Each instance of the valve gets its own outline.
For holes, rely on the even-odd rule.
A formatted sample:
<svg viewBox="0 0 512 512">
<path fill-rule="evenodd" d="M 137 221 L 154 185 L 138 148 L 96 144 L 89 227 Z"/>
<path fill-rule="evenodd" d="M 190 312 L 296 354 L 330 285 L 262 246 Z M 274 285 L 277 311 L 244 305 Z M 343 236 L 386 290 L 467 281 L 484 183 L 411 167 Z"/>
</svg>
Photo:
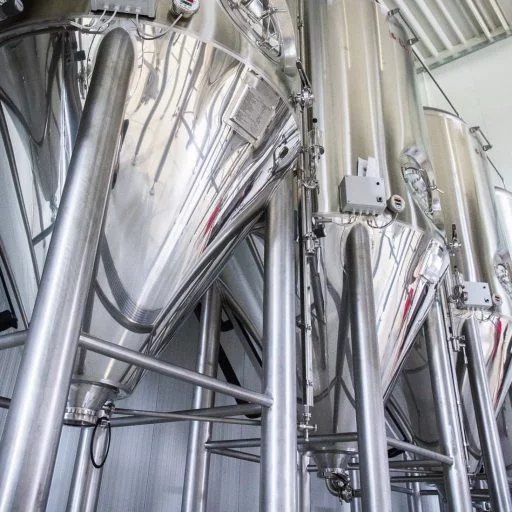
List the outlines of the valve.
<svg viewBox="0 0 512 512">
<path fill-rule="evenodd" d="M 296 106 L 299 106 L 303 110 L 310 107 L 314 101 L 314 97 L 310 81 L 304 69 L 302 62 L 299 59 L 296 64 L 301 83 L 301 90 L 293 95 L 291 99 L 292 103 Z"/>
<path fill-rule="evenodd" d="M 451 255 L 453 256 L 461 249 L 462 245 L 459 241 L 458 238 L 457 229 L 456 224 L 452 224 L 452 238 L 450 242 L 448 244 L 448 248 Z"/>
</svg>

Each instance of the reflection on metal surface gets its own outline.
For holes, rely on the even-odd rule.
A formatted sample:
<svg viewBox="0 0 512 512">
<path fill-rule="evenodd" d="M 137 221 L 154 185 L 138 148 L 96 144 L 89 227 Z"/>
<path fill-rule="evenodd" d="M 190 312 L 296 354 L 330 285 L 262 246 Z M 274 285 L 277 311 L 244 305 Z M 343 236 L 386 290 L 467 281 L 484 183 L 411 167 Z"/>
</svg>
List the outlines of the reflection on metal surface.
<svg viewBox="0 0 512 512">
<path fill-rule="evenodd" d="M 148 354 L 157 354 L 165 345 L 176 326 L 219 271 L 219 265 L 247 229 L 239 220 L 256 218 L 277 181 L 295 157 L 297 135 L 295 123 L 285 102 L 257 71 L 222 49 L 182 32 L 170 32 L 151 40 L 142 39 L 132 22 L 117 21 L 130 32 L 136 47 L 136 65 L 126 108 L 123 138 L 118 154 L 112 193 L 97 265 L 95 283 L 90 292 L 84 328 L 90 334 Z M 102 35 L 59 30 L 16 38 L 0 47 L 0 66 L 7 71 L 0 78 L 0 98 L 7 122 L 2 136 L 15 147 L 16 169 L 21 186 L 23 206 L 12 195 L 5 207 L 12 213 L 24 206 L 29 215 L 29 233 L 23 233 L 23 225 L 18 222 L 19 238 L 33 239 L 44 233 L 34 248 L 41 271 L 66 177 L 66 172 L 95 56 Z M 78 356 L 69 399 L 71 421 L 77 408 L 79 421 L 99 408 L 112 395 L 130 393 L 141 374 L 128 366 L 82 350 Z M 16 280 L 31 282 L 33 274 L 25 253 L 9 254 Z M 2 225 L 0 235 L 2 239 L 13 226 Z M 225 241 L 221 248 L 211 251 L 216 239 Z M 28 300 L 24 306 L 30 311 L 32 305 Z M 5 158 L 5 146 L 0 157 Z"/>
</svg>

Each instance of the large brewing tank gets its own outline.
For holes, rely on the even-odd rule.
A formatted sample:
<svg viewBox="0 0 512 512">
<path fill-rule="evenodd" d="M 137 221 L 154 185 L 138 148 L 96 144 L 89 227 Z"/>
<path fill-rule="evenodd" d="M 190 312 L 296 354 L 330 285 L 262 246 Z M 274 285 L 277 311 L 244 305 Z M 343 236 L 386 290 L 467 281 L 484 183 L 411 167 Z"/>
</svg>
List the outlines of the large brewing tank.
<svg viewBox="0 0 512 512">
<path fill-rule="evenodd" d="M 446 313 L 446 323 L 452 327 L 450 332 L 452 348 L 458 348 L 463 341 L 464 327 L 469 318 L 475 318 L 486 365 L 492 402 L 497 414 L 509 390 L 511 375 L 511 314 L 512 310 L 511 265 L 509 247 L 499 221 L 498 208 L 501 200 L 496 201 L 489 163 L 481 144 L 468 125 L 458 117 L 440 110 L 428 108 L 426 114 L 434 168 L 441 193 L 441 206 L 446 225 L 452 227 L 447 234 L 447 243 L 452 245 L 452 271 L 447 282 L 451 314 Z M 403 395 L 408 404 L 405 414 L 417 441 L 432 445 L 438 441 L 434 419 L 424 413 L 433 407 L 431 395 L 421 383 L 428 383 L 428 370 L 425 366 L 425 356 L 419 344 L 418 352 L 412 355 L 403 378 Z M 459 350 L 456 365 L 462 403 L 462 413 L 468 447 L 468 462 L 470 471 L 475 472 L 481 462 L 481 449 L 464 361 L 464 350 Z M 480 283 L 477 291 L 485 286 L 490 288 L 472 305 L 474 287 L 469 283 Z M 463 285 L 469 292 L 467 298 L 459 296 Z M 480 299 L 485 305 L 477 304 Z M 421 411 L 417 404 L 422 403 Z"/>
<path fill-rule="evenodd" d="M 0 172 L 0 189 L 5 192 L 0 207 L 0 237 L 2 249 L 22 298 L 21 305 L 29 319 L 66 178 L 66 174 L 99 43 L 110 28 L 119 26 L 130 32 L 136 58 L 104 230 L 91 289 L 82 330 L 90 335 L 156 356 L 168 342 L 175 329 L 215 277 L 229 253 L 259 215 L 275 185 L 293 160 L 298 138 L 295 119 L 288 100 L 295 85 L 289 75 L 295 66 L 293 28 L 284 0 L 278 2 L 280 8 L 260 27 L 252 20 L 263 3 L 256 1 L 242 9 L 233 9 L 231 2 L 202 1 L 200 10 L 190 19 L 177 19 L 169 13 L 169 2 L 158 2 L 154 20 L 117 13 L 91 14 L 82 1 L 35 2 L 19 23 L 0 25 Z M 107 400 L 130 394 L 142 374 L 137 368 L 79 349 L 65 417 L 68 422 L 94 422 L 96 413 Z M 240 29 L 250 21 L 252 33 Z"/>
<path fill-rule="evenodd" d="M 498 426 L 503 454 L 509 478 L 512 477 L 512 405 L 510 384 L 512 383 L 512 365 L 508 365 L 507 374 L 504 379 L 503 389 L 506 395 L 500 410 L 498 418 Z M 497 206 L 497 210 L 503 235 L 506 241 L 509 252 L 512 251 L 512 227 L 510 221 L 512 213 L 512 194 L 509 190 L 499 187 L 495 187 L 495 194 Z"/>
<path fill-rule="evenodd" d="M 317 425 L 319 434 L 356 432 L 356 421 L 347 300 L 350 295 L 345 276 L 352 271 L 345 266 L 345 247 L 348 234 L 355 223 L 365 225 L 371 239 L 371 254 L 383 397 L 387 394 L 406 354 L 430 308 L 437 285 L 447 266 L 445 244 L 438 232 L 439 214 L 424 132 L 422 111 L 417 97 L 414 64 L 403 28 L 376 3 L 369 0 L 348 0 L 337 2 L 322 0 L 307 2 L 306 22 L 309 58 L 308 67 L 315 97 L 313 115 L 324 138 L 325 155 L 317 163 L 318 193 L 314 218 L 324 227 L 325 237 L 318 240 L 316 288 L 321 290 L 321 297 L 314 297 L 314 402 L 312 422 Z M 351 214 L 341 213 L 340 184 L 344 178 L 366 174 L 385 184 L 385 199 L 397 193 L 406 202 L 405 210 L 394 214 L 388 210 L 376 217 L 357 213 Z M 314 444 L 307 446 L 325 477 L 343 468 L 357 449 L 356 443 Z"/>
</svg>

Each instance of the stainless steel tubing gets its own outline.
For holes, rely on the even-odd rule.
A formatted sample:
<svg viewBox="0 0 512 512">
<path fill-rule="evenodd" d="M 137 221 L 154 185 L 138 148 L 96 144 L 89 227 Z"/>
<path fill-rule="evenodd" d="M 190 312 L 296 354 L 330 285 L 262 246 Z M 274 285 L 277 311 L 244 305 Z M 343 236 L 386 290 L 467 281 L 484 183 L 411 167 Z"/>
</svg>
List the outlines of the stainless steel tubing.
<svg viewBox="0 0 512 512">
<path fill-rule="evenodd" d="M 464 329 L 466 341 L 467 368 L 477 425 L 483 454 L 485 470 L 488 478 L 489 491 L 491 499 L 492 509 L 498 511 L 505 511 L 512 510 L 512 505 L 505 466 L 500 444 L 495 414 L 490 396 L 489 386 L 484 359 L 482 351 L 479 332 L 475 318 L 467 320 Z"/>
<path fill-rule="evenodd" d="M 236 450 L 226 449 L 214 449 L 209 451 L 210 453 L 228 457 L 246 461 L 251 462 L 260 463 L 260 456 L 258 455 L 242 452 Z"/>
<path fill-rule="evenodd" d="M 79 442 L 67 505 L 66 512 L 95 512 L 96 510 L 100 491 L 103 467 L 96 468 L 91 461 L 91 443 L 94 442 L 93 451 L 95 461 L 102 461 L 107 447 L 109 433 L 106 426 L 98 426 L 94 435 L 94 427 L 82 427 Z"/>
<path fill-rule="evenodd" d="M 311 435 L 310 435 L 308 440 L 302 437 L 297 439 L 297 445 L 307 445 L 311 443 L 325 443 L 348 442 L 357 440 L 357 433 L 350 433 L 348 434 Z M 250 438 L 248 439 L 243 439 L 221 440 L 209 441 L 206 445 L 207 449 L 226 448 L 246 448 L 259 447 L 262 442 L 261 438 Z"/>
<path fill-rule="evenodd" d="M 395 439 L 388 438 L 387 441 L 388 446 L 411 453 L 436 461 L 440 462 L 446 465 L 453 465 L 453 458 L 447 455 L 442 454 L 431 450 L 426 449 L 416 445 Z"/>
<path fill-rule="evenodd" d="M 440 474 L 439 476 L 435 475 L 418 475 L 416 476 L 401 476 L 391 477 L 391 482 L 396 483 L 413 483 L 417 482 L 436 483 L 443 483 L 443 478 Z"/>
<path fill-rule="evenodd" d="M 193 417 L 197 415 L 202 416 L 207 416 L 211 418 L 220 418 L 233 416 L 255 414 L 261 412 L 261 406 L 254 404 L 243 404 L 239 405 L 218 407 L 201 409 L 193 409 L 173 412 L 168 414 L 163 413 L 157 417 L 153 416 L 149 417 L 145 415 L 141 417 L 115 418 L 111 420 L 111 427 L 117 427 L 134 426 L 158 423 L 172 423 L 180 420 L 174 417 L 174 415 Z M 130 413 L 138 411 L 127 409 L 116 409 L 115 413 L 132 415 Z"/>
<path fill-rule="evenodd" d="M 128 33 L 121 29 L 115 29 L 105 36 L 101 44 L 75 145 L 61 202 L 35 306 L 0 450 L 0 511 L 4 512 L 44 510 L 51 482 L 82 319 L 94 266 L 104 213 L 106 209 L 115 157 L 122 123 L 124 106 L 134 59 L 133 47 Z"/>
<path fill-rule="evenodd" d="M 12 400 L 6 397 L 0 397 L 0 408 L 9 409 L 11 401 Z"/>
<path fill-rule="evenodd" d="M 308 472 L 309 457 L 307 453 L 299 452 L 298 455 L 298 499 L 298 512 L 311 512 L 311 480 L 309 470 Z"/>
<path fill-rule="evenodd" d="M 458 410 L 450 361 L 442 308 L 438 297 L 437 298 L 427 319 L 425 330 L 425 339 L 428 356 L 433 396 L 441 449 L 454 460 L 452 465 L 444 465 L 443 469 L 444 473 L 447 498 L 450 510 L 464 512 L 471 509 L 471 500 L 464 452 L 464 447 L 460 422 L 457 414 Z"/>
<path fill-rule="evenodd" d="M 181 512 L 205 512 L 207 500 L 210 452 L 204 446 L 211 434 L 211 423 L 193 421 L 190 426 L 182 503 Z M 206 293 L 202 306 L 201 319 L 201 330 L 199 344 L 199 350 L 196 368 L 198 372 L 211 377 L 216 377 L 217 373 L 221 322 L 221 298 L 215 283 Z M 202 408 L 213 407 L 215 398 L 213 391 L 199 387 L 194 388 L 193 403 L 192 407 L 197 409 Z"/>
<path fill-rule="evenodd" d="M 198 414 L 194 414 L 170 413 L 154 411 L 140 411 L 134 410 L 134 415 L 129 415 L 130 419 L 135 418 L 143 420 L 152 418 L 159 419 L 163 419 L 169 422 L 176 422 L 189 421 L 222 423 L 238 425 L 260 426 L 260 421 L 256 420 L 237 418 L 218 417 Z"/>
<path fill-rule="evenodd" d="M 407 486 L 411 492 L 407 498 L 409 510 L 411 512 L 423 512 L 423 508 L 421 498 L 421 486 L 419 482 L 412 483 L 408 483 Z"/>
<path fill-rule="evenodd" d="M 0 335 L 0 350 L 2 350 L 17 347 L 23 345 L 25 342 L 27 337 L 28 331 L 18 331 L 7 334 Z"/>
<path fill-rule="evenodd" d="M 414 492 L 412 489 L 405 487 L 397 486 L 393 485 L 391 487 L 392 492 L 402 493 L 403 494 L 408 494 L 406 495 L 411 496 L 415 493 Z M 409 502 L 409 511 L 412 512 L 411 507 Z"/>
<path fill-rule="evenodd" d="M 380 376 L 379 351 L 377 336 L 372 273 L 370 240 L 368 230 L 361 224 L 356 224 L 349 233 L 347 243 L 347 269 L 349 277 L 350 310 L 357 426 L 358 432 L 358 447 L 362 496 L 362 509 L 368 512 L 391 512 L 391 492 L 390 488 L 383 399 L 383 393 Z"/>
<path fill-rule="evenodd" d="M 152 357 L 146 356 L 135 351 L 101 340 L 82 334 L 80 337 L 80 346 L 87 349 L 121 361 L 127 362 L 145 369 L 151 370 L 161 374 L 201 386 L 208 389 L 222 393 L 267 407 L 272 404 L 272 398 L 266 395 L 245 389 L 201 374 L 181 367 L 160 361 Z"/>
<path fill-rule="evenodd" d="M 290 172 L 277 189 L 269 204 L 265 240 L 264 330 L 265 343 L 263 363 L 265 392 L 274 399 L 271 407 L 262 411 L 261 470 L 260 475 L 260 512 L 296 512 L 296 485 L 297 421 L 295 322 L 294 224 L 293 213 L 292 177 Z"/>
<path fill-rule="evenodd" d="M 351 472 L 351 479 L 352 483 L 351 484 L 354 489 L 356 488 L 360 488 L 360 483 L 359 472 L 358 470 L 354 470 L 352 471 Z M 350 504 L 350 511 L 353 512 L 360 512 L 362 511 L 361 506 L 361 502 L 360 498 L 354 498 Z"/>
</svg>

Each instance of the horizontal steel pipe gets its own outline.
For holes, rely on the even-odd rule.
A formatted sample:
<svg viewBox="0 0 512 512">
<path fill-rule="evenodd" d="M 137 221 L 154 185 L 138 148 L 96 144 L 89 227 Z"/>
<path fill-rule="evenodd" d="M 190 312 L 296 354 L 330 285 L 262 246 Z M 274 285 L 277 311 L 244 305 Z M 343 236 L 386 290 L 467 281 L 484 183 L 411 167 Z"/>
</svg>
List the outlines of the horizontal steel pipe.
<svg viewBox="0 0 512 512">
<path fill-rule="evenodd" d="M 229 417 L 234 416 L 258 414 L 261 410 L 261 406 L 256 404 L 241 404 L 243 405 L 226 406 L 200 409 L 193 409 L 178 411 L 172 411 L 172 414 L 178 414 L 187 415 L 193 417 L 196 415 L 206 415 L 213 418 Z M 111 427 L 135 426 L 159 423 L 173 423 L 179 420 L 168 418 L 142 417 L 133 417 L 131 409 L 115 409 L 114 414 L 125 414 L 131 416 L 127 418 L 115 418 L 111 420 Z"/>
<path fill-rule="evenodd" d="M 391 438 L 387 438 L 387 442 L 388 446 L 392 447 L 416 454 L 431 460 L 439 462 L 443 464 L 451 465 L 453 462 L 452 458 L 434 451 L 422 448 L 418 446 Z M 309 436 L 309 441 L 306 441 L 303 437 L 299 437 L 296 442 L 300 445 L 306 445 L 312 443 L 327 443 L 350 442 L 357 441 L 357 433 L 340 433 L 342 434 L 319 435 L 313 435 Z M 257 447 L 261 445 L 261 438 L 250 438 L 237 440 L 211 441 L 205 445 L 208 449 L 218 448 L 242 448 Z"/>
<path fill-rule="evenodd" d="M 403 476 L 391 477 L 391 483 L 414 483 L 418 482 L 433 483 L 443 483 L 444 479 L 443 475 L 438 475 L 440 476 L 435 475 L 429 476 L 430 475 L 425 476 L 421 475 L 422 476 Z"/>
<path fill-rule="evenodd" d="M 200 385 L 206 388 L 214 390 L 261 405 L 268 407 L 273 401 L 264 395 L 240 388 L 202 375 L 192 371 L 164 363 L 155 359 L 101 340 L 98 340 L 83 334 L 80 338 L 80 345 L 93 351 L 152 370 L 156 372 Z M 0 350 L 20 346 L 24 344 L 27 336 L 27 331 L 22 331 L 0 336 Z M 198 375 L 200 379 L 206 379 L 211 384 L 220 385 L 222 388 L 215 388 L 204 385 L 195 380 Z M 239 414 L 251 414 L 260 412 L 262 410 L 256 406 L 249 409 L 245 412 Z M 158 417 L 164 419 L 163 415 Z M 115 413 L 120 413 L 118 409 Z M 151 416 L 149 413 L 145 416 Z"/>
<path fill-rule="evenodd" d="M 167 363 L 120 346 L 82 334 L 79 343 L 81 347 L 106 356 L 135 365 L 139 367 L 203 387 L 218 392 L 267 407 L 272 406 L 272 398 L 263 394 L 248 390 L 201 374 L 178 366 Z"/>
<path fill-rule="evenodd" d="M 25 342 L 27 337 L 28 331 L 18 331 L 7 334 L 0 335 L 0 350 L 2 350 L 17 347 L 23 345 Z"/>
<path fill-rule="evenodd" d="M 196 414 L 173 412 L 166 412 L 150 411 L 130 409 L 122 410 L 116 410 L 116 414 L 125 414 L 132 417 L 155 418 L 159 418 L 180 421 L 185 421 L 192 420 L 204 422 L 214 422 L 247 425 L 253 425 L 257 426 L 261 424 L 258 420 L 254 420 L 237 418 L 229 418 L 196 413 Z"/>
<path fill-rule="evenodd" d="M 428 467 L 431 471 L 433 467 L 442 471 L 442 467 L 439 462 L 434 460 L 428 459 L 423 459 L 419 460 L 397 460 L 399 461 L 390 460 L 388 465 L 390 469 L 419 469 Z M 359 465 L 350 463 L 348 466 L 349 469 L 359 469 Z"/>
<path fill-rule="evenodd" d="M 357 440 L 357 433 L 347 433 L 343 434 L 317 435 L 309 435 L 309 441 L 300 436 L 297 440 L 297 445 L 306 445 L 310 443 L 348 442 Z M 261 438 L 251 438 L 247 439 L 218 441 L 211 441 L 206 444 L 207 449 L 226 448 L 244 448 L 259 447 L 261 444 Z"/>
<path fill-rule="evenodd" d="M 253 454 L 245 452 L 241 452 L 236 450 L 226 449 L 213 449 L 209 450 L 211 454 L 215 454 L 231 458 L 233 458 L 250 462 L 260 463 L 260 456 Z"/>
<path fill-rule="evenodd" d="M 9 409 L 10 404 L 12 400 L 6 397 L 0 397 L 0 408 L 7 409 Z"/>
<path fill-rule="evenodd" d="M 410 495 L 414 495 L 415 493 L 413 490 L 405 487 L 395 486 L 396 485 L 391 485 L 391 491 L 394 492 Z"/>
<path fill-rule="evenodd" d="M 453 461 L 452 457 L 430 450 L 402 441 L 394 439 L 388 438 L 387 440 L 388 446 L 411 453 L 436 461 L 440 462 L 446 465 L 452 465 Z"/>
</svg>

